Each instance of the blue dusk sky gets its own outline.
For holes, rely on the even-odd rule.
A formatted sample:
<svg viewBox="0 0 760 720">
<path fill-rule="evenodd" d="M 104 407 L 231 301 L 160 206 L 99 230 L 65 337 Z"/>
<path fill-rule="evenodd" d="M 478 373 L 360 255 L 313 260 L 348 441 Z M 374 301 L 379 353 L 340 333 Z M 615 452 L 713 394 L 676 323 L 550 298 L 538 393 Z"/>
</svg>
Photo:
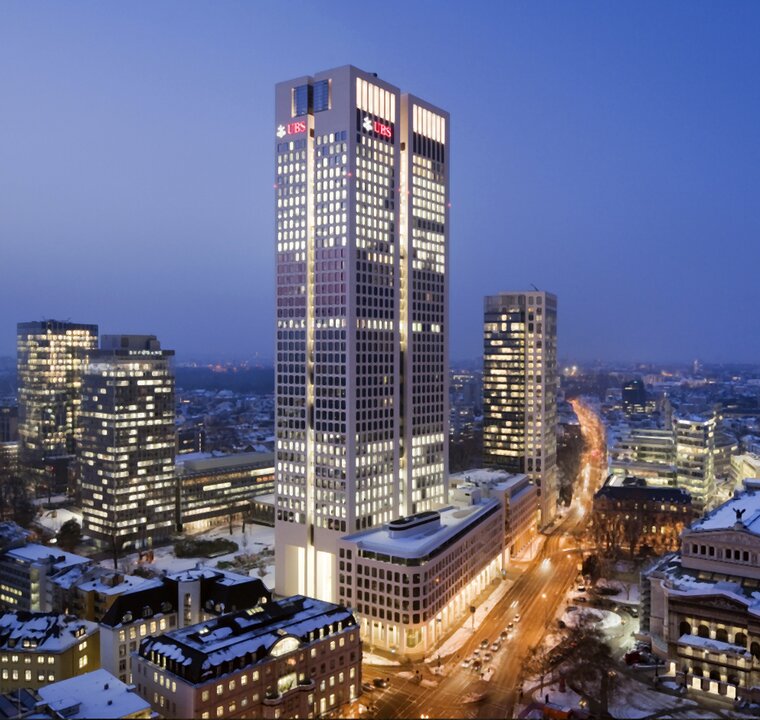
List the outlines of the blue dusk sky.
<svg viewBox="0 0 760 720">
<path fill-rule="evenodd" d="M 760 345 L 760 2 L 297 2 L 46 2 L 3 0 L 0 14 L 0 355 L 15 353 L 15 322 L 49 317 L 99 323 L 102 332 L 153 332 L 182 359 L 272 357 L 274 301 L 273 120 L 274 83 L 351 62 L 451 112 L 451 358 L 473 358 L 482 352 L 482 295 L 536 285 L 559 295 L 560 355 L 576 359 L 758 361 Z"/>
</svg>

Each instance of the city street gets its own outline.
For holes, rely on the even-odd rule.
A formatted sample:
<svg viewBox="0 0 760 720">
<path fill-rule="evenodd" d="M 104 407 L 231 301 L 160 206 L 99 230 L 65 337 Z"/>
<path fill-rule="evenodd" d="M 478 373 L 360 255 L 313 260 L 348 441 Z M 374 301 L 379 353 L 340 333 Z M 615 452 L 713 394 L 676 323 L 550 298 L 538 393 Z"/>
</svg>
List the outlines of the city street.
<svg viewBox="0 0 760 720">
<path fill-rule="evenodd" d="M 571 508 L 547 533 L 543 548 L 532 562 L 510 569 L 509 577 L 515 579 L 513 585 L 457 654 L 447 659 L 443 667 L 444 677 L 435 676 L 429 669 L 435 665 L 363 666 L 364 680 L 371 683 L 376 678 L 390 678 L 390 688 L 368 691 L 361 700 L 373 710 L 371 715 L 378 718 L 413 717 L 505 718 L 513 716 L 519 696 L 523 667 L 528 650 L 541 641 L 565 596 L 579 572 L 583 535 L 590 515 L 591 497 L 602 481 L 605 456 L 603 427 L 592 409 L 578 401 L 573 401 L 586 443 Z M 521 615 L 513 633 L 494 655 L 490 680 L 483 680 L 473 669 L 461 667 L 462 660 L 471 656 L 484 639 L 493 642 L 517 614 Z M 400 670 L 405 677 L 397 676 Z"/>
</svg>

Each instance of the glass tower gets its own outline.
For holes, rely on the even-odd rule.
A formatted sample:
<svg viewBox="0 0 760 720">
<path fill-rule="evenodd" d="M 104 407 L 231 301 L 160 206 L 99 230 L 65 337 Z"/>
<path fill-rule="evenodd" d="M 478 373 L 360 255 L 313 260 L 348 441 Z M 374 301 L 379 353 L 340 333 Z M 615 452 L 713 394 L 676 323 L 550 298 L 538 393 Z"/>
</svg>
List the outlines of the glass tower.
<svg viewBox="0 0 760 720">
<path fill-rule="evenodd" d="M 485 298 L 484 316 L 483 433 L 483 452 L 485 464 L 503 468 L 512 473 L 527 473 L 540 489 L 541 525 L 548 525 L 555 516 L 558 495 L 556 457 L 557 394 L 558 390 L 556 333 L 557 325 L 557 298 L 551 293 L 536 291 L 517 293 L 503 293 Z"/>
<path fill-rule="evenodd" d="M 79 450 L 84 531 L 109 547 L 130 545 L 140 548 L 149 546 L 154 539 L 168 537 L 173 532 L 175 517 L 175 383 L 172 362 L 174 351 L 162 350 L 155 336 L 105 336 L 98 351 L 93 352 L 82 382 L 82 438 Z"/>
<path fill-rule="evenodd" d="M 20 461 L 27 465 L 36 466 L 51 458 L 73 454 L 80 433 L 78 418 L 81 399 L 80 393 L 82 373 L 87 363 L 89 355 L 97 346 L 98 325 L 81 324 L 51 320 L 19 323 L 17 327 L 18 431 L 20 443 Z"/>
<path fill-rule="evenodd" d="M 278 593 L 303 593 L 334 602 L 337 582 L 336 542 L 341 535 L 442 505 L 447 498 L 448 378 L 447 338 L 448 162 L 448 114 L 355 67 L 347 66 L 276 85 L 275 172 L 277 307 L 276 370 L 276 556 Z"/>
</svg>

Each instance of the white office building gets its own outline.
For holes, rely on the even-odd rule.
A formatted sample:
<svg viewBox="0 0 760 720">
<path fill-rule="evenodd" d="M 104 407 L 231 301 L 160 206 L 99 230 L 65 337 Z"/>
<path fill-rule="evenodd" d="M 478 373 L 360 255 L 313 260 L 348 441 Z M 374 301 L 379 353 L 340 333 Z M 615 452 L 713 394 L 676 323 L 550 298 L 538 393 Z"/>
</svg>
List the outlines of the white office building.
<svg viewBox="0 0 760 720">
<path fill-rule="evenodd" d="M 346 66 L 277 84 L 274 128 L 277 298 L 276 383 L 276 573 L 278 594 L 306 594 L 333 602 L 337 600 L 337 552 L 340 536 L 377 527 L 402 516 L 442 507 L 447 501 L 448 371 L 447 342 L 449 114 L 367 72 Z"/>
</svg>

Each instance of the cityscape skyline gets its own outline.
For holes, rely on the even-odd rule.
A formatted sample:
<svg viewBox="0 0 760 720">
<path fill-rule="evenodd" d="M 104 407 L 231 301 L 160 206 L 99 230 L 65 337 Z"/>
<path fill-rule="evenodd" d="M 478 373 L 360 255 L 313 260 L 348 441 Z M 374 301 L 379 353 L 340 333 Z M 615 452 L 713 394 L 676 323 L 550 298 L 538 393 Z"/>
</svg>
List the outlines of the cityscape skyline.
<svg viewBox="0 0 760 720">
<path fill-rule="evenodd" d="M 720 11 L 698 3 L 689 14 L 653 6 L 612 11 L 591 3 L 586 13 L 552 5 L 554 25 L 543 10 L 509 4 L 462 23 L 447 13 L 433 20 L 432 35 L 441 39 L 456 31 L 471 62 L 430 53 L 436 41 L 411 44 L 413 21 L 425 8 L 408 8 L 413 20 L 390 43 L 368 37 L 316 47 L 306 41 L 313 28 L 343 23 L 303 4 L 304 27 L 287 26 L 296 50 L 283 57 L 267 28 L 284 26 L 284 12 L 270 5 L 231 5 L 225 13 L 212 13 L 207 6 L 165 4 L 136 12 L 69 4 L 65 10 L 36 6 L 4 4 L 0 26 L 0 63 L 23 68 L 23 75 L 6 72 L 0 82 L 10 110 L 3 117 L 0 222 L 8 266 L 15 268 L 0 290 L 0 302 L 15 311 L 0 318 L 0 354 L 12 355 L 16 321 L 55 317 L 99 324 L 106 333 L 152 332 L 185 357 L 273 357 L 274 260 L 271 242 L 271 85 L 308 67 L 336 67 L 348 62 L 411 87 L 425 87 L 426 98 L 451 111 L 459 139 L 452 151 L 452 190 L 451 357 L 455 360 L 480 355 L 482 295 L 535 284 L 560 296 L 563 309 L 558 345 L 561 357 L 665 361 L 750 362 L 760 348 L 760 338 L 732 308 L 758 305 L 758 292 L 751 276 L 759 250 L 752 241 L 759 222 L 748 209 L 757 178 L 758 141 L 753 126 L 760 100 L 750 84 L 760 60 L 753 40 L 759 12 L 740 2 Z M 389 31 L 393 6 L 383 18 L 371 7 L 352 8 L 352 14 Z M 123 298 L 113 291 L 122 277 L 145 289 Z M 504 208 L 503 221 L 494 223 L 493 208 Z"/>
</svg>

